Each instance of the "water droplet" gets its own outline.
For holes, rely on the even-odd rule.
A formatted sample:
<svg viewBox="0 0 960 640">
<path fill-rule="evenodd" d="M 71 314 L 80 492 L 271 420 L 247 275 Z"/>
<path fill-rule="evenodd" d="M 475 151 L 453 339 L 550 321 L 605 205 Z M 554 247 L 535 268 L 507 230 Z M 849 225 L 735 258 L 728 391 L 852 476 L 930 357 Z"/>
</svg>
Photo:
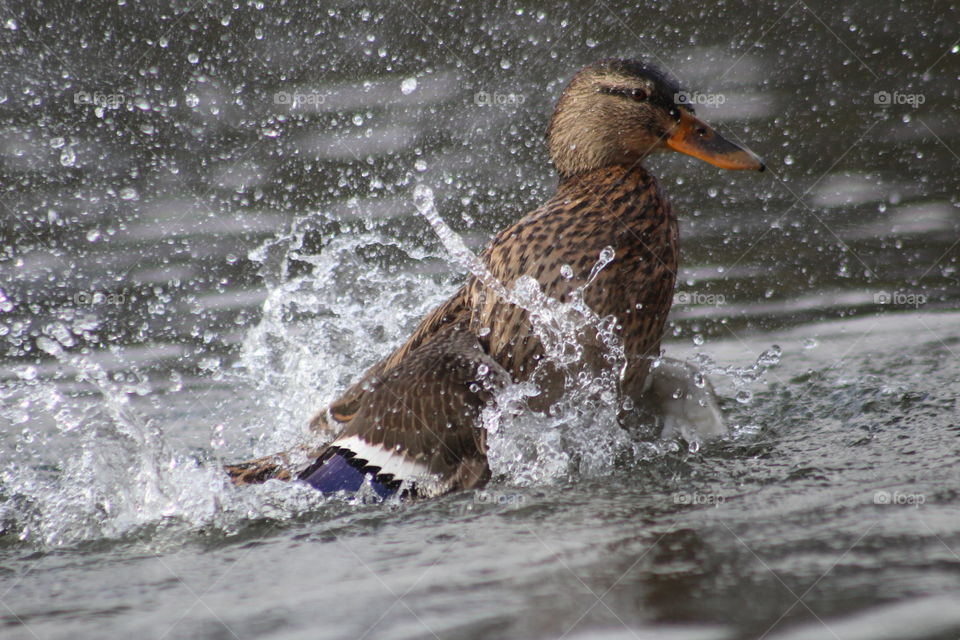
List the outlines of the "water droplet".
<svg viewBox="0 0 960 640">
<path fill-rule="evenodd" d="M 422 184 L 418 184 L 414 190 L 414 201 L 415 205 L 420 212 L 424 213 L 432 209 L 434 205 L 433 200 L 433 192 L 431 188 Z"/>
<path fill-rule="evenodd" d="M 63 354 L 63 350 L 60 344 L 53 340 L 47 337 L 41 337 L 36 340 L 37 347 L 46 353 L 54 356 Z"/>
<path fill-rule="evenodd" d="M 598 45 L 597 41 L 591 38 L 588 38 L 585 42 L 587 47 L 590 48 L 594 48 Z"/>
<path fill-rule="evenodd" d="M 410 77 L 405 79 L 401 82 L 401 90 L 402 94 L 407 95 L 411 94 L 417 89 L 418 83 L 417 79 L 414 77 Z"/>
<path fill-rule="evenodd" d="M 565 264 L 560 267 L 560 275 L 566 279 L 573 279 L 574 273 L 572 268 L 569 264 Z"/>
<path fill-rule="evenodd" d="M 818 341 L 814 338 L 808 338 L 804 340 L 803 345 L 805 349 L 811 349 L 815 348 L 819 345 Z"/>
<path fill-rule="evenodd" d="M 415 170 L 419 172 L 423 172 L 427 170 L 428 166 L 426 162 L 421 159 L 415 160 L 414 166 Z"/>
<path fill-rule="evenodd" d="M 735 397 L 737 402 L 743 404 L 749 404 L 752 400 L 752 392 L 745 390 L 741 390 L 737 392 Z"/>
<path fill-rule="evenodd" d="M 228 15 L 226 15 L 222 17 L 220 21 L 221 25 L 225 27 L 229 25 L 231 21 L 231 17 Z"/>
<path fill-rule="evenodd" d="M 126 187 L 120 190 L 119 195 L 122 200 L 130 201 L 139 199 L 139 195 L 136 189 L 132 187 Z"/>
<path fill-rule="evenodd" d="M 216 450 L 226 446 L 226 441 L 223 434 L 224 428 L 223 424 L 218 424 L 212 429 L 212 433 L 210 443 L 211 447 Z"/>
<path fill-rule="evenodd" d="M 188 93 L 185 97 L 185 103 L 188 107 L 195 108 L 199 103 L 199 98 L 196 94 L 192 93 Z"/>
<path fill-rule="evenodd" d="M 36 379 L 38 376 L 38 370 L 36 366 L 31 365 L 27 365 L 17 369 L 15 371 L 18 378 L 28 381 Z"/>
<path fill-rule="evenodd" d="M 711 198 L 715 198 L 718 194 L 719 193 L 718 189 L 714 187 L 710 187 L 707 191 L 707 195 Z"/>
<path fill-rule="evenodd" d="M 196 53 L 192 53 L 188 54 L 188 61 L 192 64 L 197 64 L 199 61 L 199 55 Z"/>
<path fill-rule="evenodd" d="M 694 345 L 700 346 L 704 344 L 704 339 L 702 335 L 700 334 L 694 334 L 692 341 Z"/>
<path fill-rule="evenodd" d="M 364 119 L 362 115 L 361 114 L 357 114 L 353 116 L 352 121 L 354 125 L 359 126 L 363 125 L 364 121 Z"/>
<path fill-rule="evenodd" d="M 9 30 L 14 31 L 18 29 L 18 24 L 15 19 L 11 18 L 5 21 L 5 27 Z"/>
<path fill-rule="evenodd" d="M 55 149 L 58 149 L 63 147 L 65 143 L 65 139 L 62 137 L 55 137 L 50 140 L 50 146 Z"/>
<path fill-rule="evenodd" d="M 171 387 L 171 392 L 177 392 L 183 389 L 183 378 L 181 374 L 177 371 L 173 371 L 170 375 Z"/>
<path fill-rule="evenodd" d="M 101 237 L 101 233 L 99 229 L 92 229 L 87 231 L 86 236 L 87 242 L 94 242 L 98 241 Z"/>
<path fill-rule="evenodd" d="M 512 65 L 511 61 L 507 59 L 503 59 L 500 61 L 500 65 L 501 69 L 506 70 L 510 69 Z"/>
<path fill-rule="evenodd" d="M 67 167 L 74 166 L 76 159 L 75 153 L 72 148 L 68 146 L 63 149 L 60 155 L 59 161 L 61 165 Z"/>
<path fill-rule="evenodd" d="M 782 354 L 782 349 L 777 345 L 773 345 L 771 348 L 761 353 L 757 360 L 757 365 L 761 367 L 772 367 L 779 364 Z"/>
<path fill-rule="evenodd" d="M 794 157 L 792 155 L 788 155 L 784 157 L 783 161 L 785 165 L 793 165 L 795 161 Z"/>
</svg>

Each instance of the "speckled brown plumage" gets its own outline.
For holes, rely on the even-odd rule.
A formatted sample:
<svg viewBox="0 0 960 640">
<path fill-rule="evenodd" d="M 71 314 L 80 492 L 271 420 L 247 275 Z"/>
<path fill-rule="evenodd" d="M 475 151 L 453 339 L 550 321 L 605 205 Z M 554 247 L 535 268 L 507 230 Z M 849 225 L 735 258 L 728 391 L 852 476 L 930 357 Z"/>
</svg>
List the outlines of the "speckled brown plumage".
<svg viewBox="0 0 960 640">
<path fill-rule="evenodd" d="M 546 295 L 564 302 L 576 288 L 583 287 L 583 301 L 600 317 L 614 316 L 628 364 L 621 378 L 621 393 L 640 399 L 651 359 L 657 355 L 673 295 L 678 259 L 678 227 L 667 198 L 641 162 L 652 151 L 670 147 L 728 168 L 763 168 L 754 155 L 723 140 L 694 116 L 688 107 L 674 103 L 678 85 L 658 70 L 634 61 L 605 60 L 580 71 L 565 90 L 552 119 L 548 135 L 551 157 L 561 177 L 557 190 L 550 200 L 498 234 L 480 257 L 502 286 L 509 288 L 522 276 L 534 277 Z M 419 486 L 419 494 L 431 495 L 480 485 L 489 477 L 484 432 L 477 418 L 498 384 L 529 379 L 544 356 L 543 346 L 531 328 L 527 311 L 505 300 L 473 276 L 447 301 L 424 319 L 405 343 L 372 368 L 313 421 L 314 428 L 336 432 L 336 438 L 299 477 L 304 477 L 352 437 L 408 461 L 419 462 L 431 475 L 430 487 Z M 287 469 L 285 461 L 272 457 L 227 469 L 237 482 L 260 481 Z M 537 408 L 546 409 L 563 387 L 546 372 L 536 380 L 542 389 Z M 586 336 L 583 366 L 596 371 L 607 365 L 601 347 Z M 586 284 L 602 252 L 613 248 L 614 258 Z"/>
<path fill-rule="evenodd" d="M 546 295 L 564 302 L 573 290 L 583 287 L 603 251 L 608 247 L 614 250 L 613 261 L 603 267 L 583 290 L 584 301 L 600 317 L 615 316 L 628 360 L 627 384 L 644 379 L 650 356 L 656 356 L 672 298 L 678 259 L 678 223 L 655 179 L 641 166 L 615 165 L 564 179 L 552 199 L 497 236 L 482 256 L 493 274 L 508 287 L 523 274 L 535 278 Z M 525 380 L 544 353 L 541 344 L 532 333 L 526 311 L 499 299 L 474 278 L 467 284 L 464 294 L 474 327 L 489 329 L 485 342 L 490 354 L 517 380 Z M 560 270 L 565 264 L 572 269 L 572 277 L 564 277 Z M 556 399 L 548 396 L 543 401 L 549 403 Z M 592 366 L 604 366 L 601 360 Z"/>
</svg>

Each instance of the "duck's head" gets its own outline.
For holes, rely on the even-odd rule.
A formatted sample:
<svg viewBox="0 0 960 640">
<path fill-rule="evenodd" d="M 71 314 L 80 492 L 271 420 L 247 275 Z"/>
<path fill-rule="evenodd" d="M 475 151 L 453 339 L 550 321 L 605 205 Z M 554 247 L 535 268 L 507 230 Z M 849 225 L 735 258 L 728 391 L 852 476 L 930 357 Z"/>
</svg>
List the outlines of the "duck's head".
<svg viewBox="0 0 960 640">
<path fill-rule="evenodd" d="M 605 59 L 588 66 L 576 74 L 560 97 L 547 132 L 551 158 L 561 176 L 567 177 L 614 164 L 638 165 L 648 154 L 662 150 L 671 150 L 687 154 L 724 169 L 764 170 L 763 162 L 751 151 L 727 140 L 695 115 L 693 109 L 682 100 L 680 88 L 676 81 L 652 66 L 635 60 Z"/>
</svg>

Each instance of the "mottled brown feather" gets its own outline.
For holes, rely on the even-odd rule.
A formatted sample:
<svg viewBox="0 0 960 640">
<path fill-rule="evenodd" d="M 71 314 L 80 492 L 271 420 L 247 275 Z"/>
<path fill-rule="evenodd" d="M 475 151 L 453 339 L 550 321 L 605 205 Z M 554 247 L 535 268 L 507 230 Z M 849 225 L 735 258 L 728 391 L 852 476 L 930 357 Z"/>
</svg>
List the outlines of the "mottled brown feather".
<svg viewBox="0 0 960 640">
<path fill-rule="evenodd" d="M 339 438 L 357 436 L 370 445 L 377 445 L 409 461 L 419 463 L 440 480 L 433 493 L 470 488 L 486 481 L 489 475 L 486 459 L 485 431 L 478 423 L 478 417 L 485 404 L 491 400 L 493 390 L 510 380 L 508 374 L 484 351 L 475 335 L 463 325 L 449 325 L 432 334 L 423 334 L 415 347 L 408 342 L 402 349 L 405 355 L 393 366 L 369 377 L 357 403 L 357 411 L 345 425 Z M 421 486 L 419 494 L 432 493 Z M 310 468 L 300 474 L 309 475 Z M 336 448 L 338 440 L 330 444 Z"/>
</svg>

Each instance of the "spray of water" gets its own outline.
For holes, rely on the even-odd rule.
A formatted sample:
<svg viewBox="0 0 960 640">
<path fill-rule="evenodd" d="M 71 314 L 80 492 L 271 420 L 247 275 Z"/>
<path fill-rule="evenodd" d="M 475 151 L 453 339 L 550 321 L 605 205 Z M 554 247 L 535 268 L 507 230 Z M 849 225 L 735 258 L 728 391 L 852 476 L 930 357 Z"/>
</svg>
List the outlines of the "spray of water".
<svg viewBox="0 0 960 640">
<path fill-rule="evenodd" d="M 53 332 L 37 340 L 38 347 L 56 360 L 65 371 L 75 372 L 75 380 L 93 388 L 96 392 L 84 406 L 61 396 L 50 383 L 34 379 L 27 384 L 5 390 L 6 394 L 18 396 L 21 406 L 41 405 L 57 419 L 55 431 L 24 428 L 16 447 L 18 456 L 6 461 L 3 468 L 3 499 L 0 505 L 0 524 L 4 532 L 41 547 L 55 547 L 91 539 L 125 537 L 146 529 L 182 530 L 205 526 L 234 532 L 244 519 L 296 513 L 317 505 L 315 492 L 264 487 L 246 494 L 229 485 L 221 472 L 215 455 L 198 456 L 171 450 L 161 426 L 142 419 L 132 406 L 131 397 L 150 390 L 116 382 L 91 357 L 68 353 Z M 47 455 L 50 451 L 61 454 L 54 460 Z"/>
<path fill-rule="evenodd" d="M 41 547 L 59 546 L 85 540 L 130 536 L 141 530 L 216 528 L 229 533 L 253 518 L 287 518 L 331 503 L 309 487 L 277 482 L 239 489 L 230 485 L 219 469 L 222 459 L 269 454 L 317 437 L 306 430 L 306 419 L 406 337 L 421 317 L 449 296 L 453 280 L 372 265 L 365 255 L 386 248 L 405 256 L 412 265 L 443 258 L 482 281 L 495 295 L 526 310 L 549 362 L 565 379 L 565 393 L 544 415 L 530 410 L 528 400 L 539 392 L 533 381 L 505 386 L 481 417 L 489 433 L 489 461 L 494 474 L 508 483 L 527 485 L 608 473 L 618 460 L 648 456 L 657 451 L 632 441 L 617 424 L 619 377 L 626 363 L 613 318 L 599 318 L 583 301 L 583 290 L 615 257 L 612 247 L 601 252 L 587 282 L 563 303 L 546 296 L 533 278 L 521 277 L 509 287 L 497 280 L 438 214 L 430 188 L 420 185 L 413 194 L 416 207 L 444 245 L 442 255 L 400 242 L 371 225 L 332 235 L 318 254 L 308 251 L 305 237 L 319 213 L 296 220 L 291 229 L 251 252 L 250 258 L 263 266 L 269 284 L 260 322 L 246 333 L 240 358 L 230 368 L 216 367 L 213 375 L 258 400 L 237 423 L 222 424 L 214 414 L 205 427 L 210 435 L 209 447 L 188 452 L 173 446 L 163 431 L 184 426 L 142 417 L 134 403 L 158 393 L 131 364 L 125 372 L 107 371 L 89 351 L 76 350 L 72 335 L 97 332 L 97 322 L 79 318 L 69 330 L 54 322 L 36 343 L 59 367 L 54 375 L 41 376 L 33 364 L 17 368 L 17 379 L 0 386 L 0 418 L 11 425 L 23 425 L 19 433 L 7 430 L 8 451 L 0 455 L 0 531 Z M 706 372 L 729 376 L 747 393 L 749 385 L 780 356 L 776 349 L 764 354 L 753 368 L 732 371 L 700 358 Z M 602 343 L 609 366 L 597 375 L 578 369 L 585 339 Z M 292 260 L 310 265 L 307 274 L 292 275 Z"/>
</svg>

